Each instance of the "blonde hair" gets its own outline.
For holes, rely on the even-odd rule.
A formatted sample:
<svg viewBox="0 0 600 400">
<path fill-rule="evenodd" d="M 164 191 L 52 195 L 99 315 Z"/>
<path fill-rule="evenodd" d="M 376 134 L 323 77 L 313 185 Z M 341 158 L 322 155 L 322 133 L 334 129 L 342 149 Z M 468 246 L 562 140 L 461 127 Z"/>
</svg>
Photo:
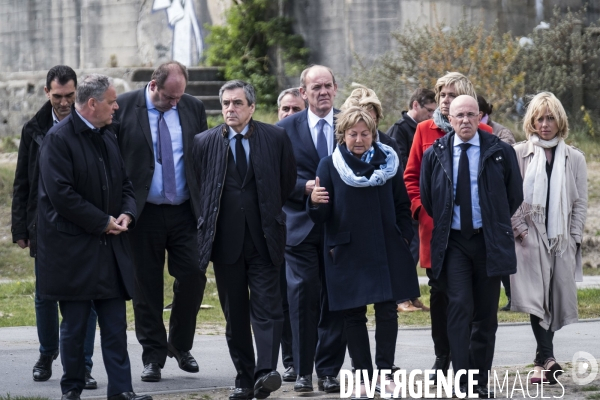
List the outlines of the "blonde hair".
<svg viewBox="0 0 600 400">
<path fill-rule="evenodd" d="M 374 120 L 370 114 L 364 108 L 357 106 L 352 106 L 335 115 L 336 121 L 335 136 L 338 144 L 343 144 L 344 140 L 345 132 L 353 127 L 361 121 L 364 121 L 373 136 L 373 140 L 377 141 L 378 137 L 377 128 Z"/>
<path fill-rule="evenodd" d="M 550 92 L 540 92 L 529 102 L 523 122 L 523 129 L 528 139 L 532 133 L 534 134 L 538 133 L 535 127 L 535 120 L 545 113 L 546 108 L 555 119 L 558 127 L 558 137 L 565 139 L 568 135 L 569 130 L 568 125 L 568 119 L 565 111 L 560 101 L 556 98 L 554 94 Z"/>
<path fill-rule="evenodd" d="M 439 104 L 440 93 L 443 87 L 453 85 L 457 96 L 462 95 L 469 95 L 477 100 L 477 95 L 472 83 L 467 77 L 460 73 L 456 72 L 450 72 L 445 75 L 437 80 L 434 90 L 435 90 L 435 101 Z"/>
<path fill-rule="evenodd" d="M 369 112 L 374 110 L 376 117 L 376 123 L 384 118 L 381 103 L 376 94 L 373 90 L 363 85 L 356 83 L 352 83 L 351 87 L 357 87 L 351 93 L 340 109 L 345 110 L 351 107 L 356 106 L 360 107 Z"/>
</svg>

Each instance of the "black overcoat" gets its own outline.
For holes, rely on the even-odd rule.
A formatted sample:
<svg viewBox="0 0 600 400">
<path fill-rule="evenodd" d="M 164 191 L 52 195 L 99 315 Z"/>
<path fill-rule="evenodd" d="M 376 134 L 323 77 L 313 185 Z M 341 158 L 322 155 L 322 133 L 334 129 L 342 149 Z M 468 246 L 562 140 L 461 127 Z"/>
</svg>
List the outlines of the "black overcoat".
<svg viewBox="0 0 600 400">
<path fill-rule="evenodd" d="M 413 236 L 410 211 L 410 202 L 400 170 L 382 186 L 360 187 L 348 186 L 342 179 L 334 166 L 332 156 L 322 158 L 317 171 L 321 186 L 325 188 L 329 194 L 329 203 L 319 205 L 317 209 L 311 208 L 310 197 L 306 204 L 309 215 L 315 223 L 325 223 L 325 270 L 330 309 L 334 311 L 348 309 L 389 300 L 398 300 L 420 296 L 415 264 L 405 239 L 409 244 Z M 355 174 L 370 177 L 376 167 L 385 162 L 385 155 L 375 143 L 376 153 L 369 164 L 361 161 L 347 152 L 345 145 L 339 146 L 342 155 Z"/>
<path fill-rule="evenodd" d="M 292 190 L 296 181 L 296 164 L 291 143 L 283 128 L 255 121 L 251 119 L 249 123 L 250 127 L 246 136 L 250 145 L 250 159 L 256 180 L 261 223 L 271 260 L 274 265 L 279 265 L 283 262 L 286 236 L 286 217 L 282 207 Z M 206 270 L 211 256 L 219 212 L 228 212 L 221 208 L 221 196 L 224 186 L 228 157 L 233 155 L 229 149 L 228 126 L 223 124 L 194 136 L 193 157 L 197 184 L 200 189 L 200 200 L 199 217 L 197 222 L 198 234 L 198 246 L 200 257 L 200 269 Z"/>
<path fill-rule="evenodd" d="M 23 127 L 19 146 L 17 163 L 13 186 L 12 217 L 11 230 L 14 244 L 19 240 L 29 240 L 30 256 L 35 257 L 37 248 L 36 221 L 39 171 L 38 162 L 39 148 L 45 135 L 53 127 L 52 105 L 48 100 L 35 115 L 32 119 L 27 122 Z"/>
<path fill-rule="evenodd" d="M 127 234 L 109 235 L 103 233 L 111 215 L 116 218 L 123 213 L 128 213 L 134 218 L 130 227 L 134 225 L 136 210 L 132 184 L 127 176 L 112 127 L 94 133 L 73 110 L 70 115 L 50 130 L 46 136 L 40 150 L 40 168 L 38 210 L 37 292 L 42 298 L 52 300 L 71 300 L 75 301 L 111 298 L 119 295 L 129 299 L 133 293 L 133 270 Z M 94 145 L 92 135 L 99 135 L 106 147 L 106 154 L 100 153 Z"/>
<path fill-rule="evenodd" d="M 512 229 L 511 218 L 523 201 L 523 184 L 514 149 L 493 135 L 478 129 L 480 141 L 480 156 L 478 177 L 477 181 L 482 220 L 482 226 L 486 249 L 486 267 L 488 277 L 514 274 L 517 269 L 514 239 Z M 431 242 L 431 267 L 435 278 L 439 277 L 442 270 L 451 227 L 454 207 L 453 168 L 453 146 L 455 134 L 454 131 L 436 140 L 430 148 L 425 151 L 421 166 L 420 191 L 422 204 L 428 215 L 432 216 L 434 225 Z"/>
</svg>

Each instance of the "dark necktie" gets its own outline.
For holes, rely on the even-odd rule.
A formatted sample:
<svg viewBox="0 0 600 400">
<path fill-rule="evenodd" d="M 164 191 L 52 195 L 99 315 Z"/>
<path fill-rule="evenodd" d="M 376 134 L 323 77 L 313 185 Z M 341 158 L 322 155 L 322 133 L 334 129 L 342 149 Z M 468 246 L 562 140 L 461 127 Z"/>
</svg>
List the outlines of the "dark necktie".
<svg viewBox="0 0 600 400">
<path fill-rule="evenodd" d="M 317 145 L 316 147 L 319 158 L 321 159 L 328 156 L 328 147 L 327 142 L 324 131 L 324 126 L 326 122 L 325 119 L 320 119 L 317 125 L 318 132 L 317 135 Z"/>
<path fill-rule="evenodd" d="M 235 147 L 236 153 L 236 164 L 237 170 L 243 182 L 247 172 L 247 162 L 245 150 L 242 143 L 243 135 L 238 133 L 235 137 L 236 141 Z"/>
<path fill-rule="evenodd" d="M 175 201 L 176 193 L 176 180 L 171 137 L 163 112 L 159 112 L 158 128 L 157 133 L 158 137 L 157 146 L 158 152 L 157 159 L 158 163 L 162 165 L 162 172 L 163 186 L 165 197 L 171 202 Z"/>
<path fill-rule="evenodd" d="M 461 233 L 466 239 L 470 239 L 473 234 L 472 211 L 471 186 L 469 162 L 467 151 L 471 144 L 467 143 L 460 144 L 461 152 L 459 162 L 455 203 L 460 206 L 460 217 Z"/>
</svg>

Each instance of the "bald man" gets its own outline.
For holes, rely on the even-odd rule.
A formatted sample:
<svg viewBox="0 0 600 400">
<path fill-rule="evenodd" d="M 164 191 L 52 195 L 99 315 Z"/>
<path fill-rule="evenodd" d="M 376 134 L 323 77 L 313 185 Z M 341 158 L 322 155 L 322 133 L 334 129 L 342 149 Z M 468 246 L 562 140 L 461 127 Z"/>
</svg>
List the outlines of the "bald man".
<svg viewBox="0 0 600 400">
<path fill-rule="evenodd" d="M 436 140 L 423 156 L 420 189 L 422 206 L 433 219 L 435 228 L 431 243 L 432 270 L 434 277 L 446 283 L 448 299 L 448 331 L 454 333 L 449 337 L 453 368 L 455 373 L 460 370 L 477 369 L 475 392 L 481 397 L 494 397 L 494 393 L 487 389 L 488 374 L 492 365 L 497 325 L 497 312 L 500 290 L 500 276 L 516 273 L 516 258 L 511 223 L 511 217 L 523 200 L 522 181 L 514 149 L 498 138 L 477 128 L 480 121 L 477 101 L 472 96 L 460 95 L 450 104 L 449 119 L 453 129 L 450 133 Z M 467 375 L 462 375 L 459 387 L 455 387 L 456 392 L 466 393 Z"/>
</svg>

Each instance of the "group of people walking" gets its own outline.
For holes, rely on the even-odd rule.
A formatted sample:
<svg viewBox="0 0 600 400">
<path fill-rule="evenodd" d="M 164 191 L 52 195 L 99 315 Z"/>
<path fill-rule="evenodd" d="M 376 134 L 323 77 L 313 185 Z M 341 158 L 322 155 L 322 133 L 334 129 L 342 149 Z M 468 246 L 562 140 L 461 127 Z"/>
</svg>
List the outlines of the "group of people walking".
<svg viewBox="0 0 600 400">
<path fill-rule="evenodd" d="M 158 382 L 168 357 L 174 357 L 182 370 L 193 373 L 201 369 L 190 352 L 209 265 L 212 261 L 221 306 L 226 320 L 226 340 L 237 375 L 230 399 L 264 399 L 290 380 L 296 392 L 313 392 L 313 371 L 318 376 L 317 389 L 329 393 L 340 391 L 338 376 L 348 349 L 354 368 L 374 373 L 367 324 L 367 304 L 375 305 L 375 363 L 377 369 L 394 371 L 399 312 L 425 308 L 420 299 L 416 265 L 426 269 L 431 289 L 430 309 L 435 356 L 433 379 L 449 370 L 478 369 L 476 392 L 482 397 L 493 397 L 486 380 L 493 361 L 501 278 L 510 289 L 511 310 L 529 313 L 536 344 L 533 383 L 555 383 L 562 369 L 553 356 L 553 332 L 577 320 L 576 280 L 581 278 L 581 241 L 587 206 L 586 160 L 578 149 L 565 144 L 569 122 L 557 97 L 545 91 L 533 97 L 522 125 L 528 140 L 515 145 L 511 132 L 490 119 L 491 107 L 477 94 L 468 78 L 454 71 L 438 79 L 434 89 L 417 89 L 409 101 L 409 109 L 385 134 L 377 129 L 384 112 L 375 92 L 359 84 L 339 110 L 333 107 L 338 87 L 332 69 L 316 64 L 303 70 L 299 88 L 285 89 L 278 98 L 278 124 L 272 125 L 253 120 L 257 97 L 251 84 L 239 80 L 226 82 L 219 91 L 224 123 L 208 130 L 203 103 L 185 93 L 189 73 L 182 64 L 172 61 L 158 66 L 145 88 L 118 95 L 110 78 L 95 73 L 79 81 L 71 68 L 58 65 L 49 71 L 45 89 L 49 100 L 23 129 L 14 186 L 12 240 L 36 258 L 36 313 L 41 352 L 32 375 L 38 382 L 51 378 L 53 361 L 60 353 L 63 369 L 61 388 L 64 400 L 78 400 L 83 390 L 98 387 L 91 374 L 94 333 L 98 321 L 110 400 L 150 400 L 134 393 L 126 344 L 125 300 L 133 299 L 136 335 L 143 349 L 142 381 Z M 165 253 L 168 271 L 175 279 L 168 333 L 162 320 Z M 280 344 L 285 373 L 277 372 Z M 455 391 L 466 392 L 466 374 Z M 57 307 L 63 316 L 59 336 Z"/>
</svg>

